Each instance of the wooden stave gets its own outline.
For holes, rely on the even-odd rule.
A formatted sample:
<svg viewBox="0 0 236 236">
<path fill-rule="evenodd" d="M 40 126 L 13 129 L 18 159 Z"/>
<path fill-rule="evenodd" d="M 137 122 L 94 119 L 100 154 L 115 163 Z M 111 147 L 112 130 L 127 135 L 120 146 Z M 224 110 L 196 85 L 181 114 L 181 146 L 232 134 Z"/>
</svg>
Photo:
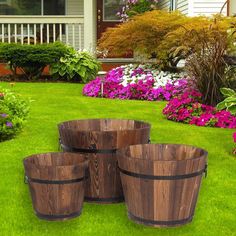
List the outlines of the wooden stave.
<svg viewBox="0 0 236 236">
<path fill-rule="evenodd" d="M 85 170 L 88 166 L 88 161 L 84 159 L 83 155 L 78 154 L 68 153 L 47 153 L 43 154 L 39 154 L 33 155 L 23 160 L 26 176 L 30 177 L 28 182 L 32 200 L 34 210 L 36 215 L 40 218 L 45 220 L 56 221 L 60 221 L 67 220 L 72 218 L 77 217 L 81 214 L 84 196 L 86 176 Z M 79 157 L 84 160 L 84 162 L 80 162 L 76 165 L 58 166 L 41 166 L 37 164 L 32 164 L 29 160 L 35 157 L 46 156 L 48 155 L 54 155 L 54 159 L 58 154 L 61 158 L 64 154 L 67 158 L 68 156 Z M 66 181 L 73 179 L 79 179 L 78 181 L 71 183 L 67 183 Z M 65 181 L 66 183 L 62 184 L 53 184 L 52 181 L 57 181 L 61 182 Z M 35 182 L 35 178 L 37 180 L 39 179 L 44 181 L 47 183 L 39 183 Z M 47 173 L 50 173 L 48 177 L 46 177 Z M 59 176 L 64 173 L 62 177 Z M 32 166 L 32 169 L 29 168 Z"/>
<path fill-rule="evenodd" d="M 66 146 L 73 146 L 73 148 L 77 148 L 90 149 L 91 140 L 89 139 L 92 137 L 96 137 L 95 140 L 96 145 L 93 146 L 94 149 L 103 150 L 116 150 L 119 148 L 124 147 L 131 144 L 143 143 L 147 143 L 149 141 L 150 133 L 150 127 L 149 123 L 139 122 L 140 126 L 144 125 L 145 127 L 134 129 L 130 129 L 114 131 L 82 131 L 64 128 L 63 124 L 64 122 L 58 125 L 61 142 L 63 144 Z M 96 194 L 95 195 L 96 191 L 90 182 L 88 185 L 95 190 L 93 191 L 87 187 L 86 190 L 85 200 L 88 201 L 100 203 L 112 203 L 121 202 L 124 200 L 120 177 L 118 168 L 116 155 L 115 153 L 109 154 L 104 154 L 101 153 L 97 154 L 88 154 L 87 157 L 90 161 L 90 173 L 95 173 L 91 168 L 97 160 L 101 160 L 105 162 L 107 158 L 112 158 L 112 162 L 111 165 L 114 171 L 112 175 L 110 174 L 109 180 L 115 184 L 110 184 L 110 186 L 117 186 L 117 188 L 109 194 Z M 99 192 L 105 192 L 104 188 L 100 186 Z M 138 121 L 128 120 L 128 122 L 136 122 Z M 86 137 L 90 137 L 86 142 Z M 99 144 L 96 140 L 100 140 Z M 97 122 L 101 119 L 96 119 Z M 115 120 L 118 122 L 121 120 Z M 73 120 L 68 122 L 74 122 Z M 96 159 L 93 158 L 95 155 Z M 79 140 L 79 142 L 75 141 Z"/>
<path fill-rule="evenodd" d="M 137 223 L 155 227 L 176 227 L 191 222 L 193 217 L 202 178 L 202 175 L 182 180 L 152 180 L 140 179 L 125 175 L 121 172 L 121 177 L 125 200 L 127 206 L 129 218 Z M 140 173 L 141 168 L 138 166 L 141 166 L 148 169 L 145 171 L 141 171 L 142 174 L 152 174 L 158 170 L 158 175 L 167 175 L 166 170 L 162 162 L 166 162 L 172 170 L 175 170 L 175 175 L 187 174 L 187 170 L 181 171 L 173 163 L 173 161 L 150 161 L 142 159 L 131 158 L 137 161 L 131 165 L 131 169 L 129 168 L 131 163 L 126 156 L 121 156 L 124 151 L 120 150 L 118 159 L 119 168 Z M 191 162 L 197 171 L 205 169 L 207 152 L 203 152 L 203 155 L 198 158 L 187 160 L 187 166 L 190 166 Z M 169 204 L 170 207 L 167 206 L 169 197 L 173 198 L 176 194 L 182 205 L 186 202 L 180 199 L 188 199 L 187 195 L 192 197 L 191 203 L 180 211 L 181 207 L 176 209 L 175 203 Z M 161 198 L 161 194 L 155 193 L 155 189 L 164 190 L 167 200 Z M 186 191 L 186 186 L 194 186 L 193 191 Z M 162 213 L 156 213 L 154 209 L 158 210 L 162 209 L 162 212 L 167 212 L 166 214 Z M 181 189 L 185 192 L 182 197 L 180 189 Z M 169 188 L 176 189 L 172 191 L 168 190 Z M 180 161 L 182 166 L 185 161 Z M 164 170 L 161 173 L 160 170 Z M 149 203 L 147 200 L 149 197 Z"/>
</svg>

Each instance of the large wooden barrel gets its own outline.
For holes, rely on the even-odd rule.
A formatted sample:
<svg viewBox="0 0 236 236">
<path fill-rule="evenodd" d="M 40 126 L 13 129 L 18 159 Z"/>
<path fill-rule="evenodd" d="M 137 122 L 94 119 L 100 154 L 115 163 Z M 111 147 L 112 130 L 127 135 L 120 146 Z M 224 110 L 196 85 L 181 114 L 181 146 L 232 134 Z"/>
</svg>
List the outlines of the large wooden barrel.
<svg viewBox="0 0 236 236">
<path fill-rule="evenodd" d="M 127 206 L 129 218 L 137 223 L 157 227 L 164 227 L 179 226 L 192 221 L 197 200 L 199 189 L 203 174 L 206 173 L 206 164 L 207 152 L 202 149 L 191 146 L 170 144 L 149 144 L 145 145 L 133 145 L 118 152 L 118 160 L 125 200 Z"/>
<path fill-rule="evenodd" d="M 124 200 L 123 192 L 117 162 L 117 157 L 116 153 L 118 149 L 134 144 L 141 144 L 148 143 L 150 135 L 150 125 L 147 123 L 131 120 L 105 119 L 91 119 L 87 120 L 79 120 L 64 122 L 58 125 L 61 145 L 64 151 L 77 152 L 84 153 L 90 162 L 89 163 L 89 169 L 90 177 L 86 185 L 85 201 L 101 203 L 112 203 L 125 201 Z"/>
<path fill-rule="evenodd" d="M 85 181 L 86 177 L 86 171 L 88 171 L 88 162 L 83 155 L 70 153 L 48 153 L 46 154 L 39 154 L 33 155 L 24 159 L 23 162 L 25 169 L 26 180 L 29 185 L 34 209 L 37 216 L 42 219 L 51 220 L 64 220 L 76 217 L 80 215 L 84 198 Z"/>
</svg>

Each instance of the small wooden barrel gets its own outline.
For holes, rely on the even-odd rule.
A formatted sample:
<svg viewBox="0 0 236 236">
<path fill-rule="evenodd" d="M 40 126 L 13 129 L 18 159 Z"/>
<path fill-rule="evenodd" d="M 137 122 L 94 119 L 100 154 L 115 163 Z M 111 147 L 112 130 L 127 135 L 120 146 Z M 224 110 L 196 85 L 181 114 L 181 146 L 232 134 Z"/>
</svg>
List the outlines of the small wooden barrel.
<svg viewBox="0 0 236 236">
<path fill-rule="evenodd" d="M 115 203 L 124 201 L 124 199 L 117 162 L 117 157 L 116 153 L 118 149 L 134 144 L 139 144 L 148 143 L 150 135 L 150 125 L 147 123 L 131 120 L 101 119 L 91 119 L 89 120 L 78 120 L 65 122 L 58 125 L 61 145 L 64 151 L 77 152 L 84 153 L 90 162 L 89 163 L 89 169 L 90 177 L 86 185 L 85 197 L 85 201 L 101 203 Z"/>
<path fill-rule="evenodd" d="M 24 159 L 23 162 L 25 169 L 26 181 L 28 182 L 31 194 L 34 209 L 37 216 L 42 219 L 51 220 L 64 220 L 76 217 L 80 215 L 84 198 L 84 188 L 86 176 L 86 171 L 88 167 L 88 162 L 83 155 L 70 153 L 48 153 L 46 154 L 37 154 Z"/>
<path fill-rule="evenodd" d="M 150 226 L 159 227 L 164 227 L 179 226 L 191 222 L 193 217 L 199 190 L 203 174 L 206 173 L 206 164 L 207 152 L 202 149 L 190 146 L 170 144 L 149 144 L 145 145 L 133 145 L 118 152 L 118 160 L 124 194 L 128 212 L 129 218 L 138 223 Z"/>
</svg>

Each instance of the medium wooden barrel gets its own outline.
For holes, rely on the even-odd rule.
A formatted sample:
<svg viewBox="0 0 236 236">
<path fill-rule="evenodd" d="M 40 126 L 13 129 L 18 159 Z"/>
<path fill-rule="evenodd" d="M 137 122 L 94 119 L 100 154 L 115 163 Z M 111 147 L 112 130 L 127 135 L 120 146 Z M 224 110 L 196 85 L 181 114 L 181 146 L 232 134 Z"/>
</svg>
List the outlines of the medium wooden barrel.
<svg viewBox="0 0 236 236">
<path fill-rule="evenodd" d="M 141 144 L 148 143 L 150 135 L 150 125 L 147 123 L 131 120 L 105 119 L 90 119 L 88 120 L 78 120 L 65 122 L 58 125 L 61 145 L 64 151 L 77 152 L 84 153 L 90 162 L 89 163 L 89 169 L 90 177 L 86 185 L 85 197 L 85 201 L 101 203 L 112 203 L 125 201 L 124 199 L 117 162 L 117 157 L 116 153 L 118 149 L 134 144 Z"/>
<path fill-rule="evenodd" d="M 202 149 L 191 146 L 170 144 L 148 144 L 146 145 L 134 145 L 119 151 L 118 154 L 118 160 L 125 200 L 127 206 L 129 218 L 138 223 L 150 226 L 159 227 L 164 227 L 179 226 L 192 221 L 197 200 L 199 190 L 203 174 L 206 173 L 206 164 L 207 152 Z"/>
<path fill-rule="evenodd" d="M 88 162 L 83 155 L 70 153 L 49 153 L 45 154 L 41 154 L 33 155 L 23 160 L 25 171 L 26 181 L 28 182 L 34 209 L 37 216 L 42 219 L 51 220 L 64 220 L 76 217 L 80 215 L 84 198 L 85 181 L 86 177 L 86 171 L 88 171 Z"/>
</svg>

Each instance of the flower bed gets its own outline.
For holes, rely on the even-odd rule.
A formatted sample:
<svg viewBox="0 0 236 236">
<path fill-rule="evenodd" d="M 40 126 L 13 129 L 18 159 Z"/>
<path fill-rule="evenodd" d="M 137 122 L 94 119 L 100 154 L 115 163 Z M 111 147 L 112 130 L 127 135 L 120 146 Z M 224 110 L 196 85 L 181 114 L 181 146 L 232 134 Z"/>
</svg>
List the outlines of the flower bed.
<svg viewBox="0 0 236 236">
<path fill-rule="evenodd" d="M 214 107 L 202 104 L 199 102 L 203 95 L 197 91 L 193 81 L 189 78 L 186 78 L 179 74 L 172 74 L 163 72 L 146 65 L 140 65 L 136 66 L 131 64 L 126 66 L 117 67 L 109 72 L 103 81 L 99 77 L 84 86 L 83 93 L 85 96 L 125 99 L 130 99 L 154 101 L 159 100 L 165 100 L 169 102 L 162 112 L 169 120 L 200 126 L 204 126 L 226 128 L 236 128 L 236 117 L 229 112 L 224 110 L 220 111 Z M 103 84 L 103 95 L 101 92 L 102 82 Z"/>
<path fill-rule="evenodd" d="M 23 99 L 18 95 L 14 93 L 7 90 L 0 89 L 0 142 L 11 138 L 15 136 L 22 128 L 29 111 L 29 106 L 28 102 Z"/>
<path fill-rule="evenodd" d="M 205 126 L 225 128 L 236 128 L 236 117 L 229 112 L 224 110 L 220 111 L 214 107 L 202 104 L 197 101 L 201 98 L 201 94 L 195 92 L 191 93 L 185 93 L 171 100 L 163 110 L 163 114 L 170 120 L 176 121 L 199 126 Z"/>
<path fill-rule="evenodd" d="M 150 100 L 148 101 L 161 100 L 165 100 L 169 101 L 173 97 L 179 94 L 183 89 L 187 89 L 188 85 L 188 82 L 185 78 L 181 79 L 182 75 L 180 74 L 173 74 L 165 72 L 160 71 L 147 65 L 140 65 L 136 66 L 132 64 L 128 65 L 122 66 L 116 68 L 108 72 L 107 76 L 104 79 L 104 81 L 98 77 L 84 86 L 83 93 L 84 95 L 94 97 L 102 97 L 114 99 L 114 98 L 123 99 Z M 103 83 L 103 94 L 101 93 L 102 81 Z"/>
</svg>

